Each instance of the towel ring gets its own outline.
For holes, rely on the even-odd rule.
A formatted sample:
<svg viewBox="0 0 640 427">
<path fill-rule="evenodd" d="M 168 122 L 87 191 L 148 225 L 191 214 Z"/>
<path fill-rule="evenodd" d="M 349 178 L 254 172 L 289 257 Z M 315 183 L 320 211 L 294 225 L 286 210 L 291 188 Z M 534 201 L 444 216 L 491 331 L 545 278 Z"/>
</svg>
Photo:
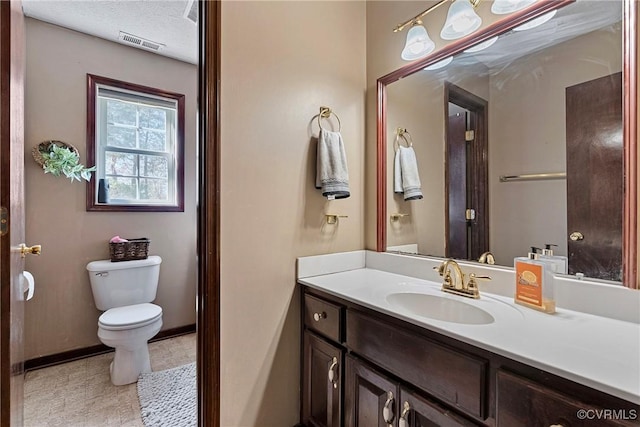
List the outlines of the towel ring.
<svg viewBox="0 0 640 427">
<path fill-rule="evenodd" d="M 409 148 L 413 146 L 412 138 L 410 134 L 406 129 L 402 128 L 397 128 L 396 135 L 394 142 L 394 150 L 395 150 L 399 149 L 400 145 L 400 138 L 401 138 L 405 141 L 405 145 L 408 149 Z"/>
<path fill-rule="evenodd" d="M 320 129 L 324 129 L 322 126 L 321 122 L 321 118 L 328 119 L 333 113 L 333 115 L 336 119 L 338 123 L 338 131 L 342 130 L 341 129 L 341 122 L 339 118 L 336 113 L 332 111 L 329 107 L 323 107 L 320 107 L 320 111 L 318 116 L 317 117 L 318 124 L 320 128 Z"/>
</svg>

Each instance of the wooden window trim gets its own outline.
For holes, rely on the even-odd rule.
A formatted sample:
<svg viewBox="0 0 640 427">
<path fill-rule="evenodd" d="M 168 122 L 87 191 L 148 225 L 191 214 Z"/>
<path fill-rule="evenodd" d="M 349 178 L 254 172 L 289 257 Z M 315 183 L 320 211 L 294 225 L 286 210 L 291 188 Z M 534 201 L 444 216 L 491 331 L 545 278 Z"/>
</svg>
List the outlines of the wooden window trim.
<svg viewBox="0 0 640 427">
<path fill-rule="evenodd" d="M 96 113 L 97 85 L 106 85 L 117 88 L 172 99 L 177 102 L 176 134 L 176 205 L 148 204 L 96 204 L 96 174 L 92 175 L 91 180 L 86 183 L 86 211 L 147 212 L 184 212 L 184 167 L 185 135 L 185 95 L 161 90 L 154 88 L 90 74 L 87 75 L 87 165 L 96 165 L 97 142 L 96 137 Z"/>
</svg>

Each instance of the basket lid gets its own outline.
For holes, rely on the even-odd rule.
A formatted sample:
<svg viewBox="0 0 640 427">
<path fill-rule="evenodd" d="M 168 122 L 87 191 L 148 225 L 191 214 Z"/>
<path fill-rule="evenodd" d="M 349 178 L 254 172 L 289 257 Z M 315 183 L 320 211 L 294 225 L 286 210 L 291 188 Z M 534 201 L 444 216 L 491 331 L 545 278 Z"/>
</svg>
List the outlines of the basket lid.
<svg viewBox="0 0 640 427">
<path fill-rule="evenodd" d="M 91 272 L 104 271 L 110 271 L 124 269 L 144 267 L 161 264 L 162 260 L 160 256 L 149 256 L 147 259 L 115 262 L 109 260 L 101 260 L 93 261 L 87 264 L 86 269 Z"/>
</svg>

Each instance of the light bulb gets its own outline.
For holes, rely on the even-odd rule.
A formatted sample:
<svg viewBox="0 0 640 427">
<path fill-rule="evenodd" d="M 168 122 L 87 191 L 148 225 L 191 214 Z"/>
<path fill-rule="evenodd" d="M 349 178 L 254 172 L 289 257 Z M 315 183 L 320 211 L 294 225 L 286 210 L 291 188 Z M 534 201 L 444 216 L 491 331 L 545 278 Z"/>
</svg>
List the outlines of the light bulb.
<svg viewBox="0 0 640 427">
<path fill-rule="evenodd" d="M 463 32 L 467 30 L 469 28 L 473 26 L 474 22 L 473 18 L 466 15 L 461 15 L 455 19 L 452 23 L 452 26 L 455 32 Z"/>
</svg>

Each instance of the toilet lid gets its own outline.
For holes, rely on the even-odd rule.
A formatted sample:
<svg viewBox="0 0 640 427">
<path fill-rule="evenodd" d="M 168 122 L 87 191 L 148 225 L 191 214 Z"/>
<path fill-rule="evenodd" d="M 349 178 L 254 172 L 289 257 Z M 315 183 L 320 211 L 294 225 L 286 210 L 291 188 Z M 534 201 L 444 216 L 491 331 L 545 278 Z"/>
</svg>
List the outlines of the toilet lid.
<svg viewBox="0 0 640 427">
<path fill-rule="evenodd" d="M 133 326 L 142 326 L 154 321 L 162 315 L 162 308 L 156 305 L 149 303 L 139 304 L 109 309 L 99 317 L 99 325 L 106 328 L 121 329 Z"/>
</svg>

